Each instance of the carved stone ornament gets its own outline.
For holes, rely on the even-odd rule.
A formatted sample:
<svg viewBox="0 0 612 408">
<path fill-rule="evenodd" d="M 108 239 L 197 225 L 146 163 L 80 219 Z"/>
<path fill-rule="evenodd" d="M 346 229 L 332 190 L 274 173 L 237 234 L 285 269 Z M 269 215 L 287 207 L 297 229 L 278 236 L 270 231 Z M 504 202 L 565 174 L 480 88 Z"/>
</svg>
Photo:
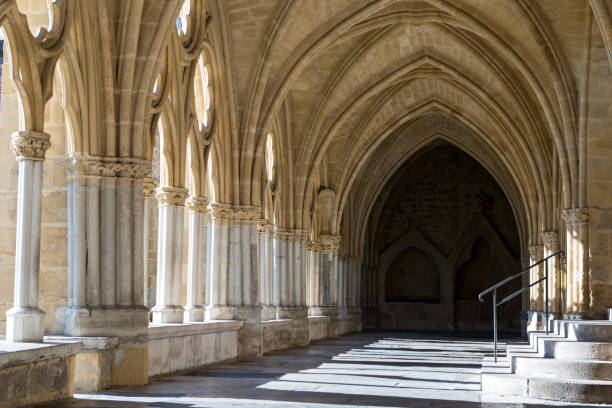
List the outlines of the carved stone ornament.
<svg viewBox="0 0 612 408">
<path fill-rule="evenodd" d="M 89 176 L 110 177 L 140 179 L 144 178 L 150 174 L 151 163 L 149 161 L 136 158 L 130 158 L 108 157 L 84 155 L 72 154 L 66 160 L 66 170 L 69 176 Z"/>
<path fill-rule="evenodd" d="M 185 206 L 190 212 L 201 213 L 208 213 L 208 201 L 205 197 L 201 196 L 190 196 L 185 202 Z"/>
<path fill-rule="evenodd" d="M 306 245 L 308 251 L 314 252 L 331 253 L 336 253 L 339 248 L 341 237 L 339 236 L 325 235 L 321 235 L 318 242 L 308 241 Z"/>
<path fill-rule="evenodd" d="M 289 241 L 302 241 L 307 239 L 307 231 L 303 230 L 293 229 L 287 229 L 273 228 L 270 232 L 272 237 L 280 240 Z"/>
<path fill-rule="evenodd" d="M 562 213 L 562 217 L 567 225 L 572 225 L 584 224 L 588 223 L 589 217 L 589 208 L 575 208 L 573 209 L 565 209 Z"/>
<path fill-rule="evenodd" d="M 255 223 L 261 219 L 261 211 L 260 207 L 240 205 L 233 205 L 218 203 L 210 203 L 208 207 L 212 220 L 223 220 Z"/>
<path fill-rule="evenodd" d="M 551 245 L 558 244 L 559 242 L 559 237 L 557 231 L 551 231 L 546 231 L 542 232 L 542 239 L 544 244 L 547 245 Z"/>
<path fill-rule="evenodd" d="M 168 187 L 158 187 L 155 191 L 159 206 L 183 206 L 188 195 L 186 188 Z"/>
<path fill-rule="evenodd" d="M 263 234 L 268 232 L 268 230 L 271 226 L 266 219 L 262 219 L 257 222 L 256 231 L 259 234 Z"/>
<path fill-rule="evenodd" d="M 143 193 L 144 197 L 149 198 L 153 197 L 157 186 L 155 180 L 150 177 L 145 177 L 143 180 Z"/>
<path fill-rule="evenodd" d="M 10 142 L 11 148 L 18 161 L 23 160 L 44 160 L 46 151 L 50 146 L 50 135 L 44 132 L 28 131 L 18 131 L 13 133 Z"/>
<path fill-rule="evenodd" d="M 529 253 L 531 258 L 537 260 L 541 260 L 544 256 L 544 246 L 540 244 L 535 244 L 533 245 L 529 245 Z"/>
</svg>

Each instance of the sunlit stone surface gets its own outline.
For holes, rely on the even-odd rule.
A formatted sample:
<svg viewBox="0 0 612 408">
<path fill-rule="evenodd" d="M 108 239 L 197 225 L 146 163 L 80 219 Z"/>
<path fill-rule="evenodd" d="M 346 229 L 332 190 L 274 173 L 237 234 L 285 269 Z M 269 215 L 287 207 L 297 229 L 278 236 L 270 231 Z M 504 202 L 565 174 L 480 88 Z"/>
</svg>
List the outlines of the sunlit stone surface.
<svg viewBox="0 0 612 408">
<path fill-rule="evenodd" d="M 416 334 L 370 332 L 322 342 L 304 348 L 270 354 L 263 357 L 196 371 L 188 375 L 156 378 L 149 386 L 127 388 L 95 394 L 77 394 L 74 399 L 44 406 L 48 407 L 204 407 L 325 407 L 348 406 L 461 408 L 466 407 L 495 407 L 504 408 L 562 406 L 584 407 L 591 406 L 520 398 L 503 398 L 481 393 L 480 379 L 482 357 L 492 353 L 492 343 L 484 339 L 467 339 L 425 336 Z"/>
</svg>

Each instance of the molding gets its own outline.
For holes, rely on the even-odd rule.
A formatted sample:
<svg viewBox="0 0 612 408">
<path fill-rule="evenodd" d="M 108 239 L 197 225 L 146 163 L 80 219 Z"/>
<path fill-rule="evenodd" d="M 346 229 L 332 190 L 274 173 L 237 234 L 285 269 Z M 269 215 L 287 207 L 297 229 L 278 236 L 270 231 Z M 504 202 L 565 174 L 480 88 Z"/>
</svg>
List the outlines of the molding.
<svg viewBox="0 0 612 408">
<path fill-rule="evenodd" d="M 589 214 L 591 209 L 583 207 L 581 208 L 572 208 L 574 209 L 569 208 L 562 211 L 562 217 L 565 222 L 567 226 L 573 226 L 581 224 L 587 224 L 589 220 Z"/>
<path fill-rule="evenodd" d="M 330 235 L 319 235 L 319 241 L 316 242 L 312 241 L 306 241 L 306 247 L 307 251 L 315 252 L 328 253 L 337 253 L 339 249 L 341 238 L 340 236 Z"/>
<path fill-rule="evenodd" d="M 153 198 L 155 194 L 155 190 L 157 187 L 156 181 L 150 177 L 144 177 L 143 182 L 143 194 L 145 198 Z"/>
<path fill-rule="evenodd" d="M 151 168 L 151 163 L 146 160 L 134 158 L 104 157 L 100 156 L 80 155 L 70 154 L 66 160 L 66 170 L 69 177 L 82 176 L 111 177 L 137 179 L 143 179 L 150 176 Z"/>
<path fill-rule="evenodd" d="M 260 207 L 244 205 L 232 205 L 212 202 L 208 206 L 212 220 L 229 222 L 230 223 L 244 223 L 242 222 L 251 223 L 256 223 L 261 220 L 261 211 Z"/>
<path fill-rule="evenodd" d="M 307 240 L 307 230 L 291 229 L 283 229 L 275 227 L 269 229 L 269 233 L 271 237 L 279 240 L 290 241 L 303 241 Z"/>
<path fill-rule="evenodd" d="M 185 206 L 190 212 L 199 213 L 208 213 L 208 201 L 205 197 L 201 196 L 189 196 L 185 202 Z"/>
<path fill-rule="evenodd" d="M 184 188 L 178 187 L 170 187 L 165 186 L 159 187 L 155 190 L 155 195 L 159 203 L 159 206 L 183 206 L 188 195 L 188 191 Z"/>
<path fill-rule="evenodd" d="M 18 161 L 25 160 L 30 160 L 43 161 L 45 158 L 45 152 L 50 146 L 50 135 L 44 132 L 30 131 L 17 131 L 12 134 L 10 144 L 12 150 Z"/>
<path fill-rule="evenodd" d="M 552 230 L 550 231 L 545 231 L 541 233 L 542 239 L 544 244 L 549 246 L 557 244 L 559 244 L 559 236 L 557 232 L 557 231 Z"/>
</svg>

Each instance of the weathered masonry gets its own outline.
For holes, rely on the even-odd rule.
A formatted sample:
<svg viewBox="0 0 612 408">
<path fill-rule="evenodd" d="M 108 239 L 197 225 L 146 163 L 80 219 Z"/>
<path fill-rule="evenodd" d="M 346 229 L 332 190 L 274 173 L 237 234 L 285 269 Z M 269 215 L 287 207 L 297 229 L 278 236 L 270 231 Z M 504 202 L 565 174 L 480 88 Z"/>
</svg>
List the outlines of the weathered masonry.
<svg viewBox="0 0 612 408">
<path fill-rule="evenodd" d="M 606 0 L 113 0 L 0 0 L 1 56 L 0 157 L 0 301 L 0 385 L 0 407 L 32 404 L 119 385 L 146 384 L 150 377 L 235 358 L 250 357 L 368 328 L 407 330 L 489 331 L 492 324 L 491 304 L 477 301 L 480 291 L 559 250 L 563 252 L 499 292 L 500 297 L 548 275 L 548 279 L 498 309 L 500 331 L 529 334 L 534 360 L 511 349 L 503 366 L 495 365 L 487 386 L 493 392 L 505 392 L 496 381 L 515 381 L 514 394 L 539 393 L 544 398 L 559 399 L 558 383 L 574 384 L 573 399 L 603 402 L 612 392 L 608 313 L 612 304 L 612 1 Z M 527 384 L 537 373 L 558 379 L 533 391 Z M 546 326 L 569 343 L 555 355 Z M 600 343 L 579 361 L 566 358 L 587 343 Z"/>
</svg>

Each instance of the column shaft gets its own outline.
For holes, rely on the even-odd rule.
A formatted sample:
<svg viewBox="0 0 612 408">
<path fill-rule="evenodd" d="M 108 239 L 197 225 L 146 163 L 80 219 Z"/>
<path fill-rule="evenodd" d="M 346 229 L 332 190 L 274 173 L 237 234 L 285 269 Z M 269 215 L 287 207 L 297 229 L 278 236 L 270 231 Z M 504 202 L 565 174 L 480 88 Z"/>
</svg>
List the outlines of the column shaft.
<svg viewBox="0 0 612 408">
<path fill-rule="evenodd" d="M 189 210 L 189 232 L 188 255 L 187 302 L 185 309 L 184 322 L 204 321 L 204 309 L 202 296 L 204 279 L 205 279 L 206 262 L 205 253 L 206 249 L 207 221 L 207 201 L 202 197 L 194 197 L 187 199 L 186 205 Z"/>
</svg>

